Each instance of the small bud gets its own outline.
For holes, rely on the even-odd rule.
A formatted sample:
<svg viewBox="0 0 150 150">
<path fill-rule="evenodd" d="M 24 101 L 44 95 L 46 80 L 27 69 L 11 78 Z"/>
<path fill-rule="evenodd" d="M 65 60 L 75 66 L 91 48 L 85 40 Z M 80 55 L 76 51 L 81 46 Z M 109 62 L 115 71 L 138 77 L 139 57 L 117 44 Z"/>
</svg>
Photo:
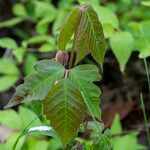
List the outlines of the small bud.
<svg viewBox="0 0 150 150">
<path fill-rule="evenodd" d="M 55 56 L 55 60 L 59 62 L 60 63 L 65 66 L 67 64 L 69 57 L 69 56 L 67 52 L 58 50 Z"/>
</svg>

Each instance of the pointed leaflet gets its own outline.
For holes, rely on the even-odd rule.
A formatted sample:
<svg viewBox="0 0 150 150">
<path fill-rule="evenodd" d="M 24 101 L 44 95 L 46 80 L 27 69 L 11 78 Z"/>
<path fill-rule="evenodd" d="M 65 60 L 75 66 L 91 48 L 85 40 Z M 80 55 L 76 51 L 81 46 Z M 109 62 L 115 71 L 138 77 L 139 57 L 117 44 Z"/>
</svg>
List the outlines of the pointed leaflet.
<svg viewBox="0 0 150 150">
<path fill-rule="evenodd" d="M 77 8 L 75 8 L 68 16 L 67 18 L 63 23 L 60 29 L 60 33 L 58 39 L 58 49 L 63 50 L 65 50 L 66 45 L 69 40 L 75 31 L 75 30 L 77 23 L 78 17 L 78 13 L 79 9 Z"/>
<path fill-rule="evenodd" d="M 129 59 L 131 55 L 133 47 L 134 47 L 134 39 L 131 33 L 129 32 L 123 31 L 125 32 L 119 32 L 113 35 L 110 39 L 110 45 L 114 54 L 116 57 L 120 65 L 121 72 L 122 71 L 124 71 L 125 66 Z"/>
<path fill-rule="evenodd" d="M 102 64 L 104 60 L 105 50 L 105 41 L 102 26 L 95 11 L 93 9 L 89 4 L 85 4 L 81 6 L 79 10 L 79 20 L 78 25 L 74 38 L 74 43 L 73 50 L 77 52 L 77 56 L 75 64 L 76 64 L 81 60 L 89 53 L 91 53 L 91 54 L 96 61 L 100 64 Z"/>
<path fill-rule="evenodd" d="M 83 121 L 83 114 L 86 109 L 86 106 L 83 99 L 81 94 L 77 87 L 68 79 L 66 78 L 64 78 L 56 84 L 53 87 L 49 92 L 44 101 L 43 107 L 44 109 L 44 113 L 50 121 L 51 124 L 54 129 L 59 135 L 61 137 L 62 141 L 64 144 L 65 145 L 75 136 L 76 136 L 77 131 Z"/>
<path fill-rule="evenodd" d="M 100 118 L 100 109 L 99 107 L 100 101 L 99 97 L 100 93 L 100 89 L 95 85 L 91 82 L 98 81 L 101 79 L 101 78 L 98 72 L 98 68 L 96 66 L 92 65 L 80 65 L 70 70 L 69 74 L 69 78 L 80 90 L 83 94 L 85 98 L 85 99 L 90 107 L 91 111 L 93 116 L 98 118 L 99 120 Z"/>
<path fill-rule="evenodd" d="M 24 101 L 33 100 L 43 100 L 48 93 L 50 89 L 55 82 L 63 77 L 64 71 L 64 67 L 59 63 L 54 60 L 40 60 L 35 66 L 36 73 L 26 76 L 24 79 L 25 82 L 17 87 L 16 90 L 15 94 L 14 94 L 9 102 L 5 107 L 5 108 L 14 106 Z"/>
</svg>

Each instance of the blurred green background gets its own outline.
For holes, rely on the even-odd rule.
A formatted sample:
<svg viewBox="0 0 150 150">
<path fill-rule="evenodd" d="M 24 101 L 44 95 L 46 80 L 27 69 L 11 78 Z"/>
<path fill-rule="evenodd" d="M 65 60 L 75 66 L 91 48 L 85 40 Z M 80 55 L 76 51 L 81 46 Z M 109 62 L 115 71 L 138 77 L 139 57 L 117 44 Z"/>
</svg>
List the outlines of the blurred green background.
<svg viewBox="0 0 150 150">
<path fill-rule="evenodd" d="M 83 3 L 88 2 L 93 6 L 98 15 L 98 17 L 102 24 L 106 41 L 106 46 L 107 50 L 106 59 L 104 66 L 104 79 L 102 82 L 103 86 L 109 89 L 110 85 L 107 81 L 111 82 L 112 85 L 114 81 L 113 75 L 118 80 L 125 78 L 121 75 L 126 73 L 130 67 L 128 63 L 130 60 L 138 62 L 143 61 L 143 58 L 148 58 L 150 55 L 150 1 L 130 0 L 51 0 L 0 0 L 0 108 L 2 109 L 7 103 L 14 92 L 16 86 L 23 82 L 23 77 L 34 72 L 33 66 L 38 60 L 45 59 L 49 59 L 53 58 L 57 50 L 57 46 L 56 45 L 60 27 L 64 19 L 72 9 Z M 20 131 L 21 131 L 34 119 L 41 113 L 41 102 L 35 102 L 31 104 L 31 103 L 22 104 L 12 109 L 4 110 L 0 110 L 0 150 L 10 150 L 18 136 Z M 46 137 L 41 135 L 29 135 L 21 138 L 17 147 L 17 150 L 58 150 L 63 148 L 60 141 L 53 138 Z M 131 150 L 146 149 L 141 144 L 137 144 L 137 133 L 130 133 L 122 137 L 121 135 L 111 139 L 114 150 Z M 121 133 L 123 129 L 120 123 L 120 118 L 114 120 L 111 131 L 115 133 Z M 91 135 L 86 136 L 78 136 L 83 139 L 81 140 L 84 144 L 86 150 L 90 149 L 91 141 L 89 140 Z M 47 121 L 41 117 L 36 120 L 31 126 L 47 125 Z M 88 55 L 81 63 L 87 62 L 88 63 L 95 63 L 93 59 Z M 108 74 L 111 70 L 107 69 L 112 66 L 117 70 L 109 79 Z M 66 51 L 70 52 L 72 45 L 72 41 L 69 41 Z M 141 143 L 147 144 L 147 140 Z M 106 100 L 101 97 L 102 102 Z M 107 68 L 107 63 L 110 66 Z M 113 63 L 115 60 L 115 66 Z M 144 66 L 142 66 L 143 70 L 144 70 Z M 145 93 L 148 93 L 147 89 Z M 105 89 L 103 91 L 105 94 Z"/>
</svg>

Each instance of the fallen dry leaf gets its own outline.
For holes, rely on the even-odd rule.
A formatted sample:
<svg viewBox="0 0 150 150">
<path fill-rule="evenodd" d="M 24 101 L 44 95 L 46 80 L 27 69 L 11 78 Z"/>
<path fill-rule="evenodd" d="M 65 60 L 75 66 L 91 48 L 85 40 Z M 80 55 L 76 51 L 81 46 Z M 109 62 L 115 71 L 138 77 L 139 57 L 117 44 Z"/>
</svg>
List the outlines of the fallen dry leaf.
<svg viewBox="0 0 150 150">
<path fill-rule="evenodd" d="M 114 119 L 115 115 L 118 114 L 119 114 L 121 119 L 123 119 L 126 115 L 127 117 L 127 115 L 132 109 L 134 105 L 134 102 L 132 101 L 128 101 L 126 102 L 112 103 L 108 103 L 103 106 L 102 109 L 102 120 L 104 123 L 106 128 L 108 128 L 111 124 Z"/>
</svg>

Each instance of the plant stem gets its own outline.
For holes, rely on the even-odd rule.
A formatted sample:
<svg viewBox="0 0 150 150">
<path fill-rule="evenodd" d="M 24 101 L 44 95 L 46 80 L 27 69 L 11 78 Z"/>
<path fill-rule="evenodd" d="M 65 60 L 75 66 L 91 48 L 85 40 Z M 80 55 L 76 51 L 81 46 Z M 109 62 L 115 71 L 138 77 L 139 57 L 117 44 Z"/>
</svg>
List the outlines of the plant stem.
<svg viewBox="0 0 150 150">
<path fill-rule="evenodd" d="M 140 93 L 141 107 L 142 105 L 143 114 L 145 126 L 147 134 L 148 142 L 150 147 L 150 135 L 148 125 L 146 114 L 144 102 L 143 95 L 144 94 Z"/>
<path fill-rule="evenodd" d="M 148 69 L 148 65 L 145 57 L 143 57 L 145 68 L 146 73 L 147 77 L 148 86 L 149 92 L 149 99 L 150 97 L 150 79 Z"/>
<path fill-rule="evenodd" d="M 12 150 L 15 150 L 18 142 L 22 134 L 33 122 L 41 116 L 41 114 L 39 115 L 28 124 L 20 134 L 14 144 L 12 148 Z"/>
<path fill-rule="evenodd" d="M 69 61 L 69 66 L 68 67 L 70 70 L 73 66 L 74 61 L 73 63 L 74 59 L 75 53 L 73 49 L 72 48 Z"/>
</svg>

